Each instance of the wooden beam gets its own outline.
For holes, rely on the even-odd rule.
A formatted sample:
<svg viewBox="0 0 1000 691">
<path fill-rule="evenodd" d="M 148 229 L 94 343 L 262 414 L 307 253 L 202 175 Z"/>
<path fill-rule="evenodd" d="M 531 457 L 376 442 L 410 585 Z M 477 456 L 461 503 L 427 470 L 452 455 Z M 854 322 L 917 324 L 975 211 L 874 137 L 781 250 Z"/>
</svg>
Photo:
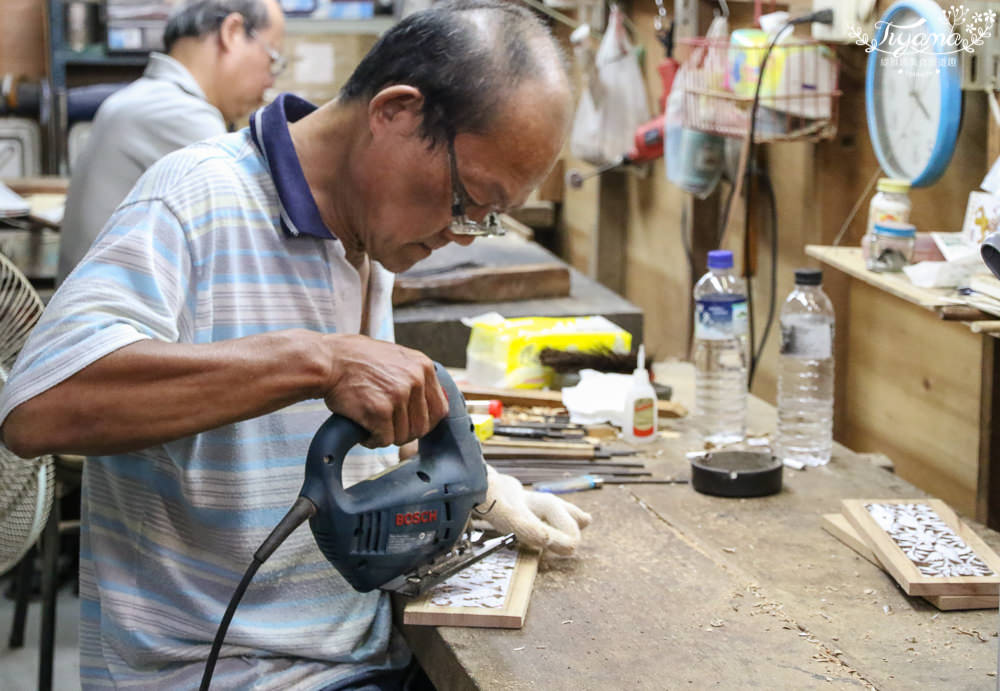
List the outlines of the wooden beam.
<svg viewBox="0 0 1000 691">
<path fill-rule="evenodd" d="M 1000 422 L 997 418 L 1000 413 L 1000 343 L 995 337 L 983 335 L 982 340 L 982 356 L 980 400 L 980 424 L 976 514 L 976 519 L 994 529 L 1000 526 Z"/>
<path fill-rule="evenodd" d="M 974 333 L 983 333 L 980 400 L 979 464 L 978 468 L 976 518 L 989 527 L 996 529 L 1000 524 L 1000 418 L 1000 374 L 1000 345 L 995 337 L 987 334 L 997 333 L 996 327 L 1000 322 L 986 321 L 971 325 Z M 989 111 L 987 117 L 987 167 L 991 166 L 1000 156 L 1000 125 Z"/>
<path fill-rule="evenodd" d="M 599 176 L 598 209 L 597 227 L 595 232 L 591 274 L 598 282 L 622 296 L 625 292 L 625 274 L 628 232 L 629 207 L 626 173 L 616 170 L 611 170 Z"/>
<path fill-rule="evenodd" d="M 991 166 L 1000 156 L 1000 126 L 990 112 L 987 117 L 988 126 L 987 127 L 987 166 Z M 991 97 L 988 93 L 987 98 Z"/>
</svg>

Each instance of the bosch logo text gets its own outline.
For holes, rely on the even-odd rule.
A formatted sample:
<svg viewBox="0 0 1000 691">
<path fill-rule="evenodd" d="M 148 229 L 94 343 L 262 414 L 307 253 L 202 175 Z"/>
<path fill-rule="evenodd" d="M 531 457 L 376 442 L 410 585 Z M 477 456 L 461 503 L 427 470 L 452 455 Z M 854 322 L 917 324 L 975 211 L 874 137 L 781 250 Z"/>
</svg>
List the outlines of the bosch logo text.
<svg viewBox="0 0 1000 691">
<path fill-rule="evenodd" d="M 395 522 L 396 526 L 415 525 L 429 523 L 437 522 L 437 510 L 431 510 L 429 511 L 401 513 L 396 514 Z"/>
</svg>

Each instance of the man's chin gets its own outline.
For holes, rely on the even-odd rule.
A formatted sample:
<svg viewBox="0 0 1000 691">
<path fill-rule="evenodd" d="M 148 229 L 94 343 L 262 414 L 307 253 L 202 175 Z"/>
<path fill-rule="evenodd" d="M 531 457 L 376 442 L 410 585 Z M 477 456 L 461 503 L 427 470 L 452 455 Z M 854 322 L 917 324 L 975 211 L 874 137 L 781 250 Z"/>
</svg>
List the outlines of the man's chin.
<svg viewBox="0 0 1000 691">
<path fill-rule="evenodd" d="M 376 258 L 386 269 L 393 273 L 403 273 L 420 261 L 430 256 L 433 251 L 429 246 L 421 243 L 414 243 L 405 246 L 395 253 L 390 256 L 383 258 Z"/>
</svg>

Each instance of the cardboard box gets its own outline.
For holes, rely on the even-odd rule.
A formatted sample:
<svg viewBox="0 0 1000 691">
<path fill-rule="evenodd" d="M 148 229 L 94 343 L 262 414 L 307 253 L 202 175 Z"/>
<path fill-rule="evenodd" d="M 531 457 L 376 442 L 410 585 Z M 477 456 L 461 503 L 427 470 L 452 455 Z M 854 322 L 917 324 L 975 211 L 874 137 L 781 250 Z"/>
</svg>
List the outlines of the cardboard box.
<svg viewBox="0 0 1000 691">
<path fill-rule="evenodd" d="M 974 191 L 969 194 L 966 212 L 962 228 L 962 235 L 966 242 L 973 245 L 978 245 L 982 243 L 986 236 L 1000 229 L 1000 195 L 993 195 L 987 192 Z"/>
<path fill-rule="evenodd" d="M 289 65 L 285 72 L 277 78 L 274 88 L 277 92 L 291 92 L 319 106 L 334 98 L 362 59 L 374 44 L 377 37 L 371 34 L 317 34 L 290 34 L 285 37 L 284 54 L 289 58 Z"/>
<path fill-rule="evenodd" d="M 9 73 L 32 79 L 43 78 L 46 73 L 45 47 L 47 43 L 43 9 L 45 0 L 0 0 L 0 15 L 4 18 L 0 22 L 0 75 Z"/>
</svg>

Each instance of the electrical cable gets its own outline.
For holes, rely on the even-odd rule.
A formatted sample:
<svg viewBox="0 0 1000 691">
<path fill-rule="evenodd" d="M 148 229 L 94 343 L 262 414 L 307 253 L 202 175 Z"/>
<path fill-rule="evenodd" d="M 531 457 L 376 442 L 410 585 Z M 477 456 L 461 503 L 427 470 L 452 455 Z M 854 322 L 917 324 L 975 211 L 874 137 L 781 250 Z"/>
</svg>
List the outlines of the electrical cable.
<svg viewBox="0 0 1000 691">
<path fill-rule="evenodd" d="M 229 625 L 237 607 L 250 582 L 262 563 L 254 558 L 245 573 L 241 581 L 234 592 L 216 634 L 206 665 L 199 691 L 208 691 L 218 656 Z"/>
<path fill-rule="evenodd" d="M 788 27 L 792 25 L 793 20 L 785 23 L 768 44 L 759 69 L 751 110 L 747 163 L 745 174 L 744 242 L 744 267 L 748 266 L 751 249 L 749 227 L 750 229 L 753 174 L 756 170 L 755 149 L 755 134 L 760 91 L 768 59 L 778 40 Z M 751 277 L 747 269 L 746 273 L 749 347 L 750 359 L 747 385 L 748 391 L 752 386 L 757 364 L 755 333 L 755 316 L 753 305 Z"/>
<path fill-rule="evenodd" d="M 758 71 L 758 77 L 755 87 L 750 120 L 745 192 L 744 227 L 744 264 L 748 263 L 750 250 L 749 228 L 751 213 L 753 171 L 756 167 L 755 154 L 755 134 L 760 91 L 768 59 L 776 43 L 792 25 L 814 23 L 833 24 L 833 9 L 824 9 L 799 17 L 790 19 L 774 34 L 765 52 Z M 747 384 L 748 390 L 752 387 L 758 361 L 755 351 L 755 328 L 751 281 L 747 280 L 748 327 L 750 362 Z M 777 245 L 777 224 L 772 242 Z"/>
<path fill-rule="evenodd" d="M 868 196 L 882 173 L 881 169 L 877 168 L 862 193 L 857 200 L 842 225 L 832 244 L 838 246 L 851 223 L 854 219 L 863 202 Z"/>
<path fill-rule="evenodd" d="M 256 551 L 251 562 L 234 592 L 217 630 L 200 685 L 200 691 L 208 691 L 220 651 L 229 626 L 236 610 L 248 586 L 259 568 L 284 541 L 304 522 L 316 514 L 317 508 L 307 497 L 300 496 Z"/>
<path fill-rule="evenodd" d="M 777 296 L 778 232 L 778 226 L 776 202 L 776 197 L 771 179 L 765 167 L 761 173 L 761 180 L 764 190 L 768 197 L 771 235 L 771 270 L 770 293 L 767 321 L 756 354 L 757 362 L 761 359 L 775 316 Z"/>
<path fill-rule="evenodd" d="M 689 281 L 692 291 L 698 279 L 697 270 L 692 245 L 694 239 L 688 236 L 689 229 L 688 216 L 688 204 L 682 204 L 681 219 L 681 230 L 680 235 L 689 266 Z M 689 359 L 693 353 L 694 331 L 692 327 L 688 332 L 687 350 Z"/>
<path fill-rule="evenodd" d="M 696 273 L 697 269 L 696 267 L 692 244 L 692 239 L 689 235 L 688 220 L 688 209 L 686 204 L 682 204 L 680 236 L 687 260 L 689 269 L 689 279 L 692 286 L 694 285 L 698 277 Z"/>
</svg>

